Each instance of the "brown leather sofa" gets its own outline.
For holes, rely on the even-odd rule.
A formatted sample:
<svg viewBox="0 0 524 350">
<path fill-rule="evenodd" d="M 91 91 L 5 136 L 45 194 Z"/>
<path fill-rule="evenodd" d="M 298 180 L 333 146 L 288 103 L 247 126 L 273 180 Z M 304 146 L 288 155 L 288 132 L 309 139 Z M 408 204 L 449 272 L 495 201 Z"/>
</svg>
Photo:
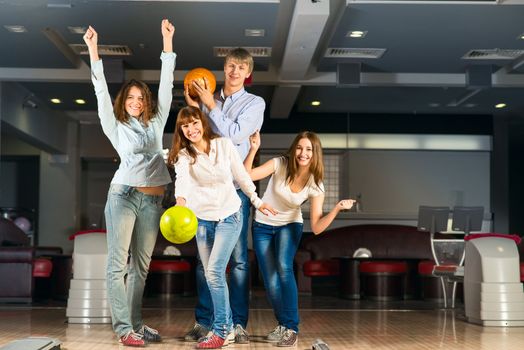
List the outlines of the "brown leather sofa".
<svg viewBox="0 0 524 350">
<path fill-rule="evenodd" d="M 343 257 L 352 257 L 357 248 L 366 248 L 371 251 L 372 259 L 400 259 L 417 260 L 432 259 L 429 233 L 418 231 L 416 227 L 402 225 L 380 224 L 366 224 L 349 226 L 328 230 L 319 235 L 306 237 L 302 240 L 301 245 L 295 257 L 298 290 L 302 293 L 312 293 L 312 275 L 323 276 L 329 276 L 338 275 L 340 270 L 338 258 Z M 315 274 L 304 273 L 305 263 L 315 267 Z"/>
</svg>

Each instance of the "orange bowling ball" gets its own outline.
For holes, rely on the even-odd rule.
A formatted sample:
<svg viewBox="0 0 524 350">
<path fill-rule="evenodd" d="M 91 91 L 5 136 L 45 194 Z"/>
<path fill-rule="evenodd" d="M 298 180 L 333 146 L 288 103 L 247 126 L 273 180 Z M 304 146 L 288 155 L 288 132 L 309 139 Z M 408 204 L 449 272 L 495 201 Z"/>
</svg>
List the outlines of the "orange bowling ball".
<svg viewBox="0 0 524 350">
<path fill-rule="evenodd" d="M 207 69 L 199 67 L 200 68 L 195 68 L 189 71 L 186 75 L 184 79 L 184 86 L 189 86 L 189 94 L 191 98 L 198 98 L 198 95 L 192 86 L 192 82 L 196 80 L 201 86 L 205 86 L 204 78 L 207 78 L 208 89 L 213 93 L 216 87 L 216 79 L 213 73 Z"/>
</svg>

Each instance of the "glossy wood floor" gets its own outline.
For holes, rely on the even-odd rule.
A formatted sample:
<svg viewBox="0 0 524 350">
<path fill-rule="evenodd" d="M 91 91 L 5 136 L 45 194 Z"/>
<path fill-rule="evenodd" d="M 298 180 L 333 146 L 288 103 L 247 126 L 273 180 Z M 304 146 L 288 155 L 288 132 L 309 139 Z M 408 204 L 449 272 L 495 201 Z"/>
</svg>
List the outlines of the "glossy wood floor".
<svg viewBox="0 0 524 350">
<path fill-rule="evenodd" d="M 438 309 L 437 305 L 425 302 L 403 302 L 384 304 L 362 301 L 358 302 L 341 300 L 335 297 L 300 297 L 301 325 L 297 349 L 311 349 L 312 342 L 319 337 L 333 349 L 484 349 L 488 350 L 522 349 L 524 345 L 524 328 L 509 328 L 483 327 L 467 323 L 462 320 L 461 309 L 451 310 Z M 87 350 L 124 349 L 118 343 L 109 325 L 91 325 L 66 324 L 65 305 L 35 305 L 31 306 L 11 305 L 0 305 L 0 346 L 17 339 L 33 336 L 45 336 L 59 339 L 62 343 L 61 349 L 72 350 Z M 194 319 L 193 312 L 194 298 L 175 297 L 168 300 L 145 300 L 144 317 L 147 324 L 159 329 L 164 338 L 164 343 L 148 345 L 148 349 L 193 349 L 195 344 L 185 342 L 180 338 L 193 325 Z M 229 345 L 228 349 L 274 349 L 278 347 L 264 341 L 264 335 L 275 326 L 275 320 L 263 297 L 255 295 L 252 305 L 248 330 L 251 336 L 250 345 Z"/>
</svg>

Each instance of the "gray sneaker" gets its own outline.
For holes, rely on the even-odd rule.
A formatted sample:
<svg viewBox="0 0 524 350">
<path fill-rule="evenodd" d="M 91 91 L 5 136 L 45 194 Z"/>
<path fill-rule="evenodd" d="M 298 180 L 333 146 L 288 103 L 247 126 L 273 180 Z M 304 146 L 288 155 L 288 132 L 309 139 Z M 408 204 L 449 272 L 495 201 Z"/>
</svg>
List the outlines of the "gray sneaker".
<svg viewBox="0 0 524 350">
<path fill-rule="evenodd" d="M 237 344 L 245 344 L 249 343 L 249 336 L 246 330 L 239 324 L 238 324 L 234 326 L 234 336 L 235 334 L 234 342 Z"/>
<path fill-rule="evenodd" d="M 146 325 L 143 325 L 137 333 L 141 335 L 146 342 L 162 342 L 162 339 L 158 331 Z"/>
<path fill-rule="evenodd" d="M 286 329 L 284 326 L 280 325 L 278 325 L 275 329 L 270 332 L 266 337 L 267 340 L 271 342 L 276 342 L 280 341 Z"/>
<path fill-rule="evenodd" d="M 281 339 L 277 344 L 278 347 L 293 347 L 297 345 L 298 339 L 298 333 L 291 329 L 286 329 Z"/>
<path fill-rule="evenodd" d="M 184 339 L 186 341 L 197 341 L 201 338 L 206 336 L 209 332 L 210 330 L 203 326 L 198 323 L 197 322 L 189 332 L 185 334 Z"/>
</svg>

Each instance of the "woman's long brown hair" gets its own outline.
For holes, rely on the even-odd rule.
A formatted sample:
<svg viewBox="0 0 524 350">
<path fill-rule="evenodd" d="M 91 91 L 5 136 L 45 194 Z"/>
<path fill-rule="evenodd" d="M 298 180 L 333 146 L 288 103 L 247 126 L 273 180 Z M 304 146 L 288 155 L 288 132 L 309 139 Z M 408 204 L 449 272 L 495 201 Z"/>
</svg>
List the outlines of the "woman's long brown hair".
<svg viewBox="0 0 524 350">
<path fill-rule="evenodd" d="M 307 131 L 303 131 L 298 134 L 287 151 L 285 155 L 287 159 L 286 182 L 292 183 L 298 173 L 298 165 L 295 154 L 298 143 L 301 139 L 306 138 L 311 142 L 313 155 L 309 167 L 309 171 L 313 176 L 315 184 L 319 187 L 324 177 L 324 169 L 322 147 L 319 137 L 313 132 Z"/>
<path fill-rule="evenodd" d="M 183 135 L 182 126 L 195 120 L 199 120 L 202 122 L 203 132 L 203 138 L 209 146 L 211 140 L 219 136 L 213 132 L 210 126 L 208 119 L 200 109 L 196 107 L 188 106 L 181 109 L 178 113 L 173 137 L 172 146 L 168 156 L 168 165 L 174 166 L 178 159 L 179 152 L 185 148 L 188 153 L 193 160 L 192 163 L 196 162 L 197 153 L 193 146 L 191 148 L 191 142 Z"/>
<path fill-rule="evenodd" d="M 125 104 L 129 91 L 133 87 L 137 87 L 141 91 L 143 98 L 143 104 L 144 110 L 141 116 L 142 122 L 147 126 L 149 125 L 149 121 L 154 117 L 157 112 L 157 108 L 155 102 L 153 101 L 152 94 L 148 86 L 144 82 L 132 79 L 124 84 L 121 88 L 115 100 L 114 105 L 114 112 L 116 119 L 120 122 L 124 123 L 128 123 L 131 116 L 126 112 L 125 108 Z"/>
</svg>

